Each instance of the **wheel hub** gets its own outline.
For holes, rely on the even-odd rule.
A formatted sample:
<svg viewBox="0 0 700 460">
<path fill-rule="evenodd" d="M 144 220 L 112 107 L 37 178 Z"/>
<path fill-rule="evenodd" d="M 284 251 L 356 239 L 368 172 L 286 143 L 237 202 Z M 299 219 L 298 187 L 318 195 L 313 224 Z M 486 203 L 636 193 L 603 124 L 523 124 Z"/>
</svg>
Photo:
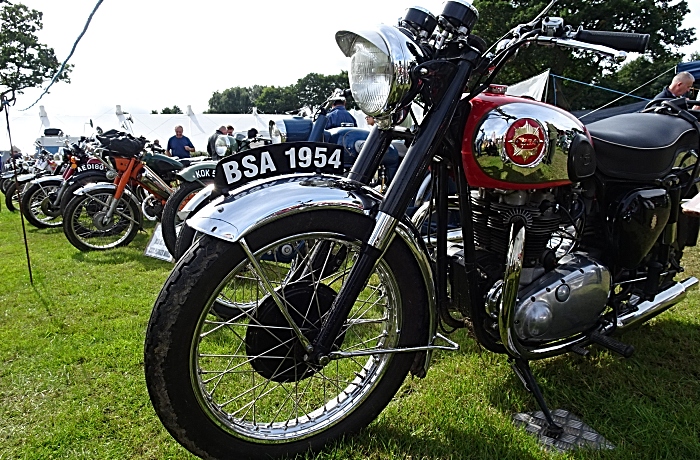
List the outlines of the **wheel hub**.
<svg viewBox="0 0 700 460">
<path fill-rule="evenodd" d="M 305 361 L 306 351 L 271 296 L 266 296 L 251 318 L 251 324 L 260 325 L 248 327 L 246 335 L 246 351 L 248 356 L 252 358 L 251 365 L 263 377 L 276 382 L 289 382 L 303 380 L 313 375 L 318 369 Z M 309 341 L 313 342 L 319 333 L 323 318 L 330 309 L 337 293 L 325 284 L 314 284 L 307 282 L 298 282 L 286 286 L 277 294 L 287 302 L 289 312 L 295 323 Z M 344 332 L 335 340 L 334 347 L 339 348 L 344 338 Z"/>
<path fill-rule="evenodd" d="M 40 208 L 45 215 L 51 217 L 57 217 L 61 215 L 60 207 L 52 206 L 52 197 L 46 197 L 42 200 Z"/>
<path fill-rule="evenodd" d="M 104 231 L 112 229 L 114 225 L 114 218 L 106 219 L 105 218 L 107 214 L 105 211 L 100 211 L 93 216 L 93 223 L 98 231 Z"/>
</svg>

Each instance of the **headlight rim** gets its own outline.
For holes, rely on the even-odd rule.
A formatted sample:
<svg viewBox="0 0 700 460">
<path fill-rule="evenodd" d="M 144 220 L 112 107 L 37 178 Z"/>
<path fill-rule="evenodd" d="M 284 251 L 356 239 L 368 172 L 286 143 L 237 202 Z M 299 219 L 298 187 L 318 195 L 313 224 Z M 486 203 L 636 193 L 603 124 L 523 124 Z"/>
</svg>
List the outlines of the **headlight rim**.
<svg viewBox="0 0 700 460">
<path fill-rule="evenodd" d="M 392 114 L 397 110 L 401 108 L 404 97 L 409 93 L 413 84 L 411 76 L 412 69 L 418 65 L 418 59 L 423 56 L 415 56 L 414 51 L 420 53 L 421 48 L 410 36 L 397 27 L 381 24 L 376 30 L 355 32 L 343 30 L 336 33 L 336 42 L 346 57 L 352 57 L 355 51 L 356 38 L 361 38 L 373 45 L 380 51 L 387 55 L 392 66 L 391 80 L 388 97 L 379 111 L 363 111 L 367 114 L 381 120 L 390 119 Z M 354 95 L 355 100 L 362 110 L 361 100 Z"/>
</svg>

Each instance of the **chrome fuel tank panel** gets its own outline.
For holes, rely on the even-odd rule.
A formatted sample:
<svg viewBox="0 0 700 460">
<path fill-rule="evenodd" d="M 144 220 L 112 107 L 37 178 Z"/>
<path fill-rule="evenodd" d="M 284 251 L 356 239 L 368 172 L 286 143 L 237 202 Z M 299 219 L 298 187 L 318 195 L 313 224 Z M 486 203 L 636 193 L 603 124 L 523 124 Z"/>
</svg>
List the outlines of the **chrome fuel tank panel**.
<svg viewBox="0 0 700 460">
<path fill-rule="evenodd" d="M 584 128 L 579 121 L 563 112 L 545 105 L 523 102 L 516 102 L 498 106 L 489 111 L 474 130 L 473 155 L 482 172 L 492 179 L 506 182 L 524 184 L 534 184 L 568 181 L 568 156 L 572 141 L 577 134 L 584 133 Z"/>
</svg>

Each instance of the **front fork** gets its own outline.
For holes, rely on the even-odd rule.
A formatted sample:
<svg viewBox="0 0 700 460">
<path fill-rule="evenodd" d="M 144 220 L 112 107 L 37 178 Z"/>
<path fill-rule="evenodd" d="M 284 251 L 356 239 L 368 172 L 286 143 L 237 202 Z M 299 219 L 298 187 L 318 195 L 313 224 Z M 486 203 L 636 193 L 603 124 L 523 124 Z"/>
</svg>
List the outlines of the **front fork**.
<svg viewBox="0 0 700 460">
<path fill-rule="evenodd" d="M 325 365 L 330 359 L 330 354 L 333 343 L 340 332 L 358 296 L 366 284 L 371 273 L 383 254 L 392 242 L 399 219 L 403 216 L 412 198 L 419 189 L 424 174 L 442 139 L 455 112 L 464 88 L 472 69 L 472 65 L 467 59 L 459 62 L 441 98 L 427 114 L 404 158 L 393 181 L 390 185 L 375 217 L 375 225 L 352 268 L 347 281 L 340 290 L 333 303 L 328 317 L 315 341 L 311 345 L 311 350 L 307 357 L 309 363 Z M 363 167 L 378 166 L 377 151 L 367 148 L 362 151 L 349 177 L 357 179 L 365 179 L 373 174 L 375 170 L 369 171 Z M 367 142 L 376 142 L 377 146 L 383 144 L 371 134 Z"/>
<path fill-rule="evenodd" d="M 114 182 L 117 188 L 113 196 L 110 197 L 107 202 L 107 210 L 105 214 L 102 218 L 102 224 L 107 225 L 113 217 L 118 204 L 131 177 L 136 166 L 140 160 L 133 156 L 130 160 L 125 171 L 117 175 Z"/>
</svg>

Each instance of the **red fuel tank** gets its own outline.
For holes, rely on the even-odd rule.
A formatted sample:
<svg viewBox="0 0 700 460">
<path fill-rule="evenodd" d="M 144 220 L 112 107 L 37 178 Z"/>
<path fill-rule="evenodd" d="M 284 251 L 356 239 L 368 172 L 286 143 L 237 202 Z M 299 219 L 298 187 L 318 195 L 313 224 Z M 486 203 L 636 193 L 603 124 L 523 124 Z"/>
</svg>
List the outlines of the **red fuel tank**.
<svg viewBox="0 0 700 460">
<path fill-rule="evenodd" d="M 463 163 L 469 184 L 473 187 L 525 190 L 554 187 L 571 183 L 572 167 L 581 162 L 581 145 L 585 144 L 584 155 L 592 155 L 592 145 L 589 134 L 581 122 L 569 113 L 551 105 L 524 98 L 484 92 L 471 101 L 472 108 L 466 123 L 462 147 Z M 577 156 L 576 162 L 572 160 L 571 155 Z"/>
</svg>

